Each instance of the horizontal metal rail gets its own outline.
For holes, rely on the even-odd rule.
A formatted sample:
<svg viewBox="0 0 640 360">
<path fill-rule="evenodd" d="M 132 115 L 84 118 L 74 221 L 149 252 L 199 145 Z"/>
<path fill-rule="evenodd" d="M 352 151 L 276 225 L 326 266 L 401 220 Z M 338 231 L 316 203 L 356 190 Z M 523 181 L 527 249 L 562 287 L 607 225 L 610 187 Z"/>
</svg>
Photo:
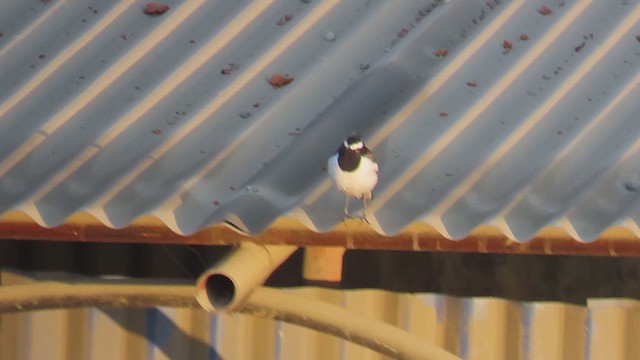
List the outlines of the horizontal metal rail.
<svg viewBox="0 0 640 360">
<path fill-rule="evenodd" d="M 605 234 L 592 243 L 581 243 L 562 231 L 556 231 L 552 234 L 542 233 L 523 243 L 512 241 L 498 231 L 475 232 L 463 239 L 454 241 L 446 238 L 428 226 L 411 226 L 403 232 L 390 236 L 380 235 L 358 220 L 351 220 L 326 233 L 317 233 L 303 226 L 292 226 L 287 221 L 284 225 L 275 225 L 259 234 L 248 236 L 223 225 L 212 226 L 197 233 L 187 236 L 178 235 L 162 224 L 133 225 L 122 229 L 112 229 L 100 223 L 78 223 L 66 224 L 50 229 L 31 222 L 0 222 L 0 239 L 129 243 L 167 244 L 216 245 L 236 245 L 248 242 L 264 245 L 293 245 L 298 247 L 321 246 L 335 246 L 351 249 L 426 251 L 435 252 L 455 252 L 478 253 L 566 255 L 640 257 L 640 242 L 631 232 L 619 231 L 612 234 Z"/>
<path fill-rule="evenodd" d="M 386 323 L 358 315 L 338 306 L 314 299 L 295 295 L 283 290 L 264 288 L 258 288 L 239 311 L 248 314 L 288 322 L 333 335 L 397 359 L 416 359 L 449 360 L 460 358 L 403 330 Z M 31 284 L 4 286 L 0 287 L 0 314 L 37 310 L 88 307 L 126 308 L 167 306 L 178 307 L 200 308 L 196 300 L 196 287 L 192 285 L 172 285 L 129 282 L 65 283 L 45 281 Z"/>
</svg>

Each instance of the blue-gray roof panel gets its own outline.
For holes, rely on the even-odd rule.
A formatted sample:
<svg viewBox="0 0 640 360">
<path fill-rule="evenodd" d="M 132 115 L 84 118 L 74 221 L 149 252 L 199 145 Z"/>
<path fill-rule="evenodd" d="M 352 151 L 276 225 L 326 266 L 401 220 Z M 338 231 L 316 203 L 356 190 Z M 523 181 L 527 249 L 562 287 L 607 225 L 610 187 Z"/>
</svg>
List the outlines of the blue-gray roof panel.
<svg viewBox="0 0 640 360">
<path fill-rule="evenodd" d="M 511 238 L 525 241 L 546 225 L 559 225 L 579 240 L 589 241 L 616 223 L 637 233 L 638 175 L 638 97 L 640 74 L 640 4 L 636 1 L 392 1 L 360 0 L 166 1 L 171 10 L 153 17 L 142 13 L 145 2 L 130 0 L 108 2 L 11 0 L 0 3 L 0 133 L 0 211 L 22 210 L 44 226 L 56 226 L 76 212 L 88 211 L 109 226 L 124 227 L 140 215 L 156 215 L 176 232 L 186 234 L 226 220 L 247 233 L 261 232 L 280 216 L 293 216 L 316 231 L 326 231 L 341 222 L 344 197 L 331 183 L 325 168 L 327 159 L 347 135 L 360 131 L 380 162 L 380 180 L 368 216 L 374 231 L 392 235 L 414 222 L 428 222 L 450 239 L 464 237 L 481 224 L 495 225 Z M 279 89 L 268 82 L 275 72 L 295 79 Z"/>
</svg>

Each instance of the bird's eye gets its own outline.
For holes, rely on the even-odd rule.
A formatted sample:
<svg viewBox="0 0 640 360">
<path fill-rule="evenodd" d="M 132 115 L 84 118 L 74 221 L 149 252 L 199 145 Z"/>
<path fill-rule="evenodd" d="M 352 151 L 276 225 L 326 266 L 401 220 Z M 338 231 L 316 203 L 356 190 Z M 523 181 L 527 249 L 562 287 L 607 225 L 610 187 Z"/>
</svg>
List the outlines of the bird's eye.
<svg viewBox="0 0 640 360">
<path fill-rule="evenodd" d="M 349 148 L 354 151 L 360 151 L 364 146 L 364 144 L 360 141 L 354 143 L 349 145 Z"/>
</svg>

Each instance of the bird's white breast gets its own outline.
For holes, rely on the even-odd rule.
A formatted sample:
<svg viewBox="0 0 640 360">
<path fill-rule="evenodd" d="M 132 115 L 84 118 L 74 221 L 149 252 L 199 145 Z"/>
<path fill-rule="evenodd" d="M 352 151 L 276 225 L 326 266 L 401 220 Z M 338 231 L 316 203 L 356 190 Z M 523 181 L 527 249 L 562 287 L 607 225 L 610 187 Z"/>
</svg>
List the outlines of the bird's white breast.
<svg viewBox="0 0 640 360">
<path fill-rule="evenodd" d="M 350 196 L 358 198 L 371 198 L 371 192 L 376 185 L 378 180 L 378 164 L 367 158 L 363 157 L 360 162 L 358 167 L 352 172 L 346 172 L 340 169 L 338 162 L 338 155 L 336 154 L 329 159 L 328 164 L 328 171 L 330 175 L 335 182 L 338 188 Z"/>
</svg>

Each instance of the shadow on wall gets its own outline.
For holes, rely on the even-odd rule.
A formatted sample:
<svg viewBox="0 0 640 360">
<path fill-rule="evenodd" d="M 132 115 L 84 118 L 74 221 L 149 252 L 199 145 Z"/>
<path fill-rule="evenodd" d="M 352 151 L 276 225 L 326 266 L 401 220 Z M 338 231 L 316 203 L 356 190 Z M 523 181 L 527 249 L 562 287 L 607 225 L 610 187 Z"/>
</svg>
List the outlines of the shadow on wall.
<svg viewBox="0 0 640 360">
<path fill-rule="evenodd" d="M 149 309 L 107 309 L 101 310 L 122 327 L 132 333 L 138 334 L 142 338 L 146 338 L 149 344 L 153 344 L 156 348 L 146 351 L 159 351 L 165 356 L 170 359 L 221 360 L 223 359 L 213 346 L 189 334 L 182 329 L 168 316 L 162 310 L 155 308 Z M 206 318 L 202 325 L 209 328 L 211 318 L 203 313 L 196 314 L 201 318 Z M 176 311 L 174 308 L 167 311 Z"/>
<path fill-rule="evenodd" d="M 426 292 L 462 296 L 492 296 L 521 301 L 559 301 L 578 304 L 586 304 L 586 299 L 611 297 L 640 299 L 640 259 L 627 257 L 562 256 L 459 253 L 438 253 L 395 251 L 373 251 L 359 250 L 346 252 L 344 261 L 342 288 L 364 288 L 373 287 L 402 292 Z"/>
<path fill-rule="evenodd" d="M 172 279 L 190 279 L 194 281 L 205 270 L 222 259 L 234 248 L 230 246 L 217 246 L 165 244 L 102 243 L 18 240 L 0 240 L 0 266 L 26 271 L 65 272 L 90 276 L 111 275 L 139 278 Z M 302 271 L 303 251 L 297 251 L 269 277 L 268 283 L 273 286 L 298 286 L 302 284 Z"/>
</svg>

